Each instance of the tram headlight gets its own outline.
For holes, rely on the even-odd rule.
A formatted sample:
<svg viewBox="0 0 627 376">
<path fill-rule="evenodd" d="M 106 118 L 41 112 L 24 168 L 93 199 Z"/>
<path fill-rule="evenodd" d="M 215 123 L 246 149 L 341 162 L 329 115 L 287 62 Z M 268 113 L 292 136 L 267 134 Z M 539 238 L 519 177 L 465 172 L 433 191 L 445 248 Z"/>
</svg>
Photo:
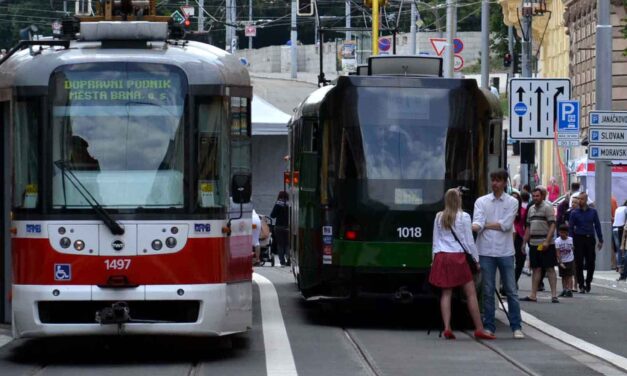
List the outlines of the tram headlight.
<svg viewBox="0 0 627 376">
<path fill-rule="evenodd" d="M 153 250 L 158 251 L 162 249 L 163 245 L 162 241 L 158 239 L 154 239 L 151 245 Z"/>
<path fill-rule="evenodd" d="M 75 250 L 80 251 L 81 251 L 85 248 L 85 244 L 84 241 L 80 240 L 76 240 L 74 243 L 74 246 Z"/>
<path fill-rule="evenodd" d="M 66 249 L 70 247 L 71 245 L 71 241 L 68 237 L 64 237 L 62 238 L 61 238 L 59 243 L 62 248 Z"/>
<path fill-rule="evenodd" d="M 177 245 L 177 241 L 176 238 L 172 237 L 168 237 L 166 240 L 166 246 L 169 248 L 173 248 Z"/>
</svg>

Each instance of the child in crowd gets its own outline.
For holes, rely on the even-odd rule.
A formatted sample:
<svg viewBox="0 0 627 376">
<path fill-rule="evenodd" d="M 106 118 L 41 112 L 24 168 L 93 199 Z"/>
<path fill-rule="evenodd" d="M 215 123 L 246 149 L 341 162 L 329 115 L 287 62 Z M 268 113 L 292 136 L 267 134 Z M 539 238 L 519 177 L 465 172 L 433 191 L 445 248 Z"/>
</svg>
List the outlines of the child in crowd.
<svg viewBox="0 0 627 376">
<path fill-rule="evenodd" d="M 557 251 L 557 255 L 559 268 L 559 275 L 562 279 L 563 290 L 560 296 L 563 297 L 573 297 L 572 289 L 574 285 L 573 280 L 575 269 L 573 247 L 573 242 L 572 238 L 568 236 L 568 225 L 562 224 L 558 228 L 559 236 L 554 243 Z"/>
</svg>

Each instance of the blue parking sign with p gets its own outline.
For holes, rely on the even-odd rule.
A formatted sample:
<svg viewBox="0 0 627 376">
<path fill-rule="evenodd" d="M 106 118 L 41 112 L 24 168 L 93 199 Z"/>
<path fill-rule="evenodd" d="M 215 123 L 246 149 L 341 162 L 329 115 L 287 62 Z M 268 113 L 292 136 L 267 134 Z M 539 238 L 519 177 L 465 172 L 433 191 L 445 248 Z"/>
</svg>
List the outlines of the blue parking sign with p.
<svg viewBox="0 0 627 376">
<path fill-rule="evenodd" d="M 580 107 L 579 100 L 569 100 L 567 101 L 558 101 L 558 109 L 557 113 L 558 117 L 558 131 L 579 131 Z"/>
</svg>

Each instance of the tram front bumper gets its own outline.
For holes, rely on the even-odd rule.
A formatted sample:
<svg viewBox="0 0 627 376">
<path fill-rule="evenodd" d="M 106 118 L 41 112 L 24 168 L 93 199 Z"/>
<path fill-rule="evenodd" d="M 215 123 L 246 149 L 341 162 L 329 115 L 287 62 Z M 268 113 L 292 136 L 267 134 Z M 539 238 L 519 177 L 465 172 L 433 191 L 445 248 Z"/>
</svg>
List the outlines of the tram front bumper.
<svg viewBox="0 0 627 376">
<path fill-rule="evenodd" d="M 15 338 L 32 337 L 90 335 L 141 335 L 152 334 L 165 335 L 220 336 L 246 331 L 252 326 L 252 281 L 234 283 L 185 285 L 142 285 L 134 288 L 106 289 L 91 285 L 14 285 L 12 307 L 13 331 Z M 130 322 L 115 324 L 101 324 L 96 321 L 96 312 L 106 306 L 117 302 L 127 302 L 130 308 Z M 170 315 L 162 316 L 161 308 L 171 310 Z M 181 306 L 189 310 L 186 314 L 180 314 Z M 134 313 L 142 317 L 137 319 L 133 318 Z"/>
</svg>

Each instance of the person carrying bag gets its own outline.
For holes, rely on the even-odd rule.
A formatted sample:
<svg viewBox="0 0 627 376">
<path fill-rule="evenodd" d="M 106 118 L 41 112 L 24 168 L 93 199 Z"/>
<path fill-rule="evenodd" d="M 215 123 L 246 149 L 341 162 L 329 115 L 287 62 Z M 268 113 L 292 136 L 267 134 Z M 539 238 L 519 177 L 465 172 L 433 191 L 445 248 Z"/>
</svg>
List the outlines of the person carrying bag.
<svg viewBox="0 0 627 376">
<path fill-rule="evenodd" d="M 433 233 L 433 261 L 429 278 L 431 284 L 441 289 L 440 307 L 444 328 L 443 336 L 447 339 L 456 339 L 451 329 L 450 323 L 451 319 L 451 300 L 453 288 L 461 286 L 467 299 L 468 310 L 475 326 L 474 337 L 480 339 L 494 339 L 495 337 L 485 331 L 481 320 L 473 277 L 470 264 L 474 264 L 474 269 L 478 272 L 480 268 L 478 262 L 478 253 L 474 243 L 471 228 L 471 217 L 461 209 L 461 195 L 458 189 L 449 189 L 444 196 L 445 206 L 444 210 L 436 215 Z M 469 254 L 471 260 L 466 260 Z"/>
</svg>

